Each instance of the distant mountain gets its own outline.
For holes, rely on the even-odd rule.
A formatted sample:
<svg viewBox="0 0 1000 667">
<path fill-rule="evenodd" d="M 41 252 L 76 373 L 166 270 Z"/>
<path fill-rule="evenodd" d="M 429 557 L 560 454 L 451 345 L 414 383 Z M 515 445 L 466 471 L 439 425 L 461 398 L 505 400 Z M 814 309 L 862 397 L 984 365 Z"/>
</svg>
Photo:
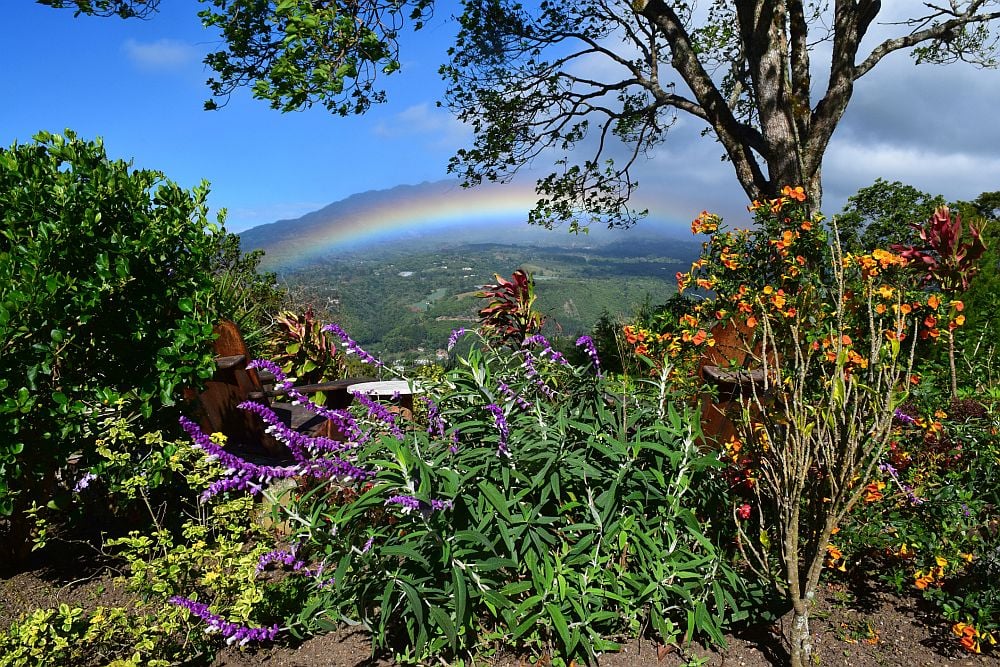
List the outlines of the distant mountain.
<svg viewBox="0 0 1000 667">
<path fill-rule="evenodd" d="M 293 220 L 282 220 L 249 229 L 239 234 L 244 250 L 262 249 L 266 252 L 264 268 L 285 273 L 328 258 L 380 252 L 430 250 L 472 243 L 494 243 L 572 248 L 615 247 L 620 256 L 662 254 L 665 248 L 682 240 L 689 241 L 686 228 L 652 216 L 631 230 L 610 230 L 596 226 L 587 234 L 571 234 L 564 229 L 549 230 L 527 224 L 527 213 L 538 198 L 529 187 L 485 185 L 470 189 L 463 188 L 454 181 L 446 180 L 359 193 Z"/>
<path fill-rule="evenodd" d="M 520 267 L 536 276 L 539 309 L 551 322 L 551 332 L 569 336 L 590 331 L 600 315 L 628 316 L 642 303 L 662 304 L 676 289 L 675 272 L 686 269 L 702 247 L 683 227 L 652 218 L 629 230 L 594 229 L 588 234 L 573 235 L 564 230 L 551 231 L 528 225 L 525 218 L 536 197 L 530 190 L 495 186 L 466 190 L 447 180 L 357 194 L 296 219 L 255 227 L 240 234 L 243 250 L 260 248 L 266 251 L 263 269 L 276 271 L 298 297 L 333 314 L 363 345 L 388 359 L 432 359 L 453 328 L 473 322 L 480 303 L 474 294 L 496 274 L 507 276 Z"/>
</svg>

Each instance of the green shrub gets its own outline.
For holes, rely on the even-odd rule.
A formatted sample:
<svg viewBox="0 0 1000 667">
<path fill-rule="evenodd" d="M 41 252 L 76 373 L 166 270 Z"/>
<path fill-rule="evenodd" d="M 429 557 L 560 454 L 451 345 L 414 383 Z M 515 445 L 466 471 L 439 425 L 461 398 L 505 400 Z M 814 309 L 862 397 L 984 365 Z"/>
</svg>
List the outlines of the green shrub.
<svg viewBox="0 0 1000 667">
<path fill-rule="evenodd" d="M 617 649 L 618 641 L 649 630 L 668 643 L 698 636 L 723 643 L 723 628 L 738 614 L 736 599 L 753 603 L 740 578 L 706 534 L 719 512 L 708 473 L 721 463 L 696 449 L 697 419 L 666 404 L 660 385 L 628 395 L 617 394 L 594 365 L 570 366 L 538 335 L 521 348 L 494 347 L 480 340 L 437 382 L 427 381 L 421 389 L 427 410 L 427 428 L 399 423 L 378 404 L 363 405 L 358 418 L 333 410 L 352 436 L 349 453 L 338 454 L 330 442 L 286 436 L 300 462 L 294 471 L 257 468 L 227 459 L 231 473 L 214 490 L 252 488 L 264 479 L 300 475 L 298 489 L 273 504 L 294 532 L 287 546 L 264 559 L 285 564 L 305 578 L 307 599 L 286 624 L 295 634 L 330 629 L 344 620 L 363 623 L 381 647 L 403 634 L 405 646 L 397 657 L 418 662 L 440 654 L 456 657 L 512 646 L 561 661 L 592 661 L 598 652 Z M 197 444 L 211 453 L 226 456 L 189 424 Z"/>
<path fill-rule="evenodd" d="M 129 163 L 108 159 L 101 141 L 85 142 L 68 130 L 65 137 L 41 132 L 33 142 L 0 151 L 0 398 L 0 516 L 14 514 L 15 534 L 24 511 L 33 503 L 61 506 L 67 498 L 66 460 L 76 452 L 83 470 L 98 461 L 95 445 L 101 423 L 110 417 L 177 418 L 161 408 L 175 404 L 182 387 L 194 385 L 213 371 L 208 346 L 213 318 L 205 307 L 212 289 L 210 263 L 216 252 L 218 228 L 207 221 L 207 184 L 186 191 L 154 171 L 130 169 Z M 24 536 L 15 535 L 7 543 L 17 548 Z"/>
<path fill-rule="evenodd" d="M 899 594 L 917 593 L 934 606 L 945 619 L 973 627 L 978 632 L 1000 636 L 1000 589 L 994 584 L 1000 571 L 1000 458 L 1000 423 L 995 412 L 988 412 L 974 401 L 961 401 L 950 406 L 951 414 L 921 415 L 906 405 L 896 435 L 881 467 L 880 477 L 869 485 L 863 508 L 858 508 L 844 524 L 838 537 L 850 566 L 846 571 L 877 571 L 880 578 Z M 991 641 L 976 641 L 975 649 L 992 650 Z M 975 646 L 971 640 L 962 645 L 969 650 Z"/>
<path fill-rule="evenodd" d="M 116 424 L 121 439 L 155 440 L 165 453 L 161 467 L 174 475 L 176 496 L 170 509 L 189 518 L 175 530 L 164 527 L 148 531 L 133 531 L 123 537 L 105 541 L 104 550 L 119 556 L 125 576 L 120 581 L 134 600 L 119 607 L 99 607 L 91 612 L 64 604 L 48 609 L 37 609 L 21 617 L 9 628 L 0 628 L 0 667 L 51 665 L 119 665 L 123 667 L 205 663 L 224 640 L 218 633 L 207 634 L 204 624 L 168 598 L 180 592 L 226 608 L 228 619 L 242 623 L 252 617 L 277 618 L 288 611 L 280 605 L 295 595 L 297 581 L 290 581 L 291 586 L 258 580 L 256 570 L 260 555 L 267 550 L 266 533 L 256 520 L 252 499 L 246 496 L 202 508 L 196 497 L 225 471 L 220 465 L 181 443 L 164 442 L 158 433 L 135 437 Z M 150 483 L 147 476 L 140 474 L 126 481 L 124 489 L 109 489 L 126 493 Z"/>
</svg>

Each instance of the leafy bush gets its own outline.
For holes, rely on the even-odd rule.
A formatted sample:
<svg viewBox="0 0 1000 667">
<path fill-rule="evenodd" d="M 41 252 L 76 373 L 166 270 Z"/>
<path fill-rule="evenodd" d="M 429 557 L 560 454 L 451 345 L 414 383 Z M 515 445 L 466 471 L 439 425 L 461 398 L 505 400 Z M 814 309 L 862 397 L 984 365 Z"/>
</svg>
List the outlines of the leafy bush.
<svg viewBox="0 0 1000 667">
<path fill-rule="evenodd" d="M 698 635 L 723 643 L 722 628 L 739 614 L 736 599 L 752 603 L 740 578 L 706 534 L 718 510 L 707 473 L 719 465 L 718 458 L 697 451 L 697 420 L 664 403 L 661 384 L 642 396 L 611 393 L 615 386 L 600 374 L 595 353 L 587 366 L 572 367 L 539 335 L 514 350 L 479 340 L 440 381 L 420 387 L 428 412 L 428 426 L 417 430 L 381 405 L 362 400 L 362 414 L 326 410 L 352 438 L 347 444 L 283 434 L 299 461 L 295 467 L 266 469 L 230 459 L 189 423 L 197 445 L 225 459 L 233 475 L 214 484 L 213 491 L 261 488 L 268 479 L 301 479 L 293 493 L 262 489 L 293 532 L 290 543 L 267 558 L 306 576 L 308 599 L 287 624 L 296 634 L 330 628 L 344 619 L 365 624 L 382 647 L 400 632 L 406 637 L 401 659 L 418 661 L 442 654 L 455 656 L 512 645 L 560 660 L 592 660 L 597 652 L 617 649 L 616 641 L 650 629 L 666 643 Z"/>
<path fill-rule="evenodd" d="M 257 249 L 244 254 L 240 248 L 240 238 L 237 234 L 221 233 L 214 236 L 216 250 L 210 263 L 213 287 L 209 307 L 217 319 L 227 319 L 236 323 L 251 353 L 263 353 L 273 324 L 274 317 L 288 302 L 289 296 L 286 290 L 279 285 L 275 274 L 268 272 L 262 273 L 258 270 L 265 251 Z"/>
<path fill-rule="evenodd" d="M 1000 591 L 994 583 L 1000 571 L 1000 472 L 996 469 L 1000 454 L 997 415 L 968 400 L 950 407 L 951 413 L 921 415 L 909 404 L 899 413 L 897 431 L 880 468 L 880 475 L 868 487 L 863 505 L 843 525 L 840 534 L 848 575 L 856 571 L 874 572 L 897 593 L 917 592 L 937 608 L 945 619 L 972 629 L 982 637 L 956 632 L 964 647 L 975 652 L 993 647 L 989 637 L 1000 637 Z"/>
<path fill-rule="evenodd" d="M 752 569 L 773 581 L 794 611 L 789 641 L 792 665 L 808 664 L 812 651 L 809 623 L 810 606 L 823 570 L 838 547 L 830 542 L 836 528 L 865 493 L 891 437 L 893 412 L 907 393 L 917 339 L 935 340 L 963 322 L 960 305 L 918 288 L 918 276 L 906 273 L 907 258 L 879 249 L 862 255 L 842 254 L 835 227 L 828 229 L 820 216 L 810 211 L 802 188 L 788 186 L 780 197 L 750 205 L 758 224 L 752 229 L 726 230 L 719 217 L 705 212 L 692 223 L 692 232 L 711 235 L 690 272 L 677 274 L 680 291 L 695 291 L 673 329 L 656 334 L 655 342 L 640 341 L 692 373 L 696 391 L 704 392 L 695 370 L 703 364 L 716 366 L 721 404 L 736 433 L 729 440 L 720 443 L 745 496 L 732 513 L 738 519 L 740 547 Z M 637 342 L 643 331 L 631 330 Z"/>
<path fill-rule="evenodd" d="M 126 162 L 109 160 L 100 141 L 86 142 L 67 130 L 66 137 L 41 132 L 34 142 L 0 151 L 0 396 L 0 515 L 21 515 L 33 502 L 59 504 L 56 485 L 71 453 L 80 453 L 83 468 L 96 462 L 94 443 L 100 422 L 110 416 L 170 417 L 161 408 L 175 403 L 182 385 L 192 385 L 212 372 L 207 341 L 211 339 L 211 317 L 204 307 L 212 288 L 209 264 L 215 250 L 216 227 L 207 221 L 206 184 L 187 192 L 155 171 L 131 170 Z M 6 543 L 17 547 L 25 537 L 16 535 Z"/>
</svg>

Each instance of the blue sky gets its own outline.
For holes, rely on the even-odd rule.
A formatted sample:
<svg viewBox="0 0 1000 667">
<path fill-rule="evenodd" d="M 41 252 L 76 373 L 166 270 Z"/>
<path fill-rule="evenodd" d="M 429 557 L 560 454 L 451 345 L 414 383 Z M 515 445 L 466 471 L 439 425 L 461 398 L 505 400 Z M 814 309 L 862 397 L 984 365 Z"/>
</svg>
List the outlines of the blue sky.
<svg viewBox="0 0 1000 667">
<path fill-rule="evenodd" d="M 38 130 L 60 131 L 70 127 L 86 138 L 102 136 L 111 156 L 134 160 L 135 166 L 160 170 L 185 187 L 206 179 L 212 183 L 211 204 L 229 209 L 229 228 L 233 231 L 302 214 L 361 191 L 445 178 L 448 158 L 469 140 L 468 131 L 435 104 L 445 89 L 436 72 L 454 36 L 453 4 L 442 3 L 424 31 L 403 37 L 401 73 L 384 79 L 391 100 L 359 118 L 336 118 L 321 109 L 282 115 L 241 91 L 219 112 L 203 112 L 209 74 L 200 60 L 214 48 L 215 36 L 201 28 L 196 0 L 163 0 L 159 14 L 145 21 L 74 17 L 71 10 L 53 10 L 28 0 L 6 0 L 4 18 L 6 57 L 0 76 L 5 101 L 0 106 L 0 146 L 27 140 Z M 984 190 L 1000 190 L 1000 125 L 993 120 L 1000 105 L 1000 74 L 964 66 L 914 68 L 906 56 L 896 53 L 858 83 L 855 97 L 828 153 L 824 169 L 827 211 L 836 212 L 847 196 L 881 176 L 953 198 L 971 198 Z M 706 207 L 730 218 L 741 215 L 745 201 L 728 164 L 719 161 L 719 147 L 699 136 L 700 124 L 684 118 L 660 150 L 641 170 L 642 194 L 689 219 Z M 885 5 L 899 5 L 905 0 L 886 0 Z"/>
</svg>

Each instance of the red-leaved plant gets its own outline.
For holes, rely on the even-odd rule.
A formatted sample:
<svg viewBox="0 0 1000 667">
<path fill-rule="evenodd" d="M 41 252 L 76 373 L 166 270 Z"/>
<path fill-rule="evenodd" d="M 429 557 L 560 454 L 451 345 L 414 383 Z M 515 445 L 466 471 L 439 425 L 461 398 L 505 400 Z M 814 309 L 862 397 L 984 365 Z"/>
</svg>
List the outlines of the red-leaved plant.
<svg viewBox="0 0 1000 667">
<path fill-rule="evenodd" d="M 936 282 L 942 291 L 953 296 L 968 289 L 971 280 L 978 272 L 977 263 L 987 249 L 979 229 L 973 224 L 968 224 L 968 239 L 963 233 L 963 225 L 959 214 L 952 215 L 947 206 L 938 208 L 927 222 L 922 225 L 913 225 L 926 247 L 920 248 L 896 245 L 892 248 L 909 262 L 913 268 L 924 273 L 924 280 Z M 951 399 L 957 399 L 957 374 L 955 362 L 954 328 L 964 321 L 964 316 L 953 317 L 948 330 Z M 964 307 L 961 301 L 953 301 L 953 307 L 959 311 Z"/>
<path fill-rule="evenodd" d="M 947 206 L 938 208 L 928 221 L 922 225 L 913 225 L 926 247 L 920 248 L 896 245 L 892 248 L 906 259 L 920 267 L 926 274 L 926 279 L 936 281 L 943 291 L 951 293 L 967 290 L 970 282 L 979 270 L 976 264 L 986 249 L 979 230 L 973 223 L 968 225 L 968 240 L 964 238 L 962 220 L 959 214 L 952 215 Z"/>
<path fill-rule="evenodd" d="M 542 314 L 532 308 L 536 299 L 533 279 L 522 269 L 517 269 L 512 275 L 511 280 L 506 280 L 495 273 L 496 285 L 487 285 L 475 296 L 489 300 L 488 305 L 478 311 L 482 331 L 485 335 L 498 337 L 501 342 L 512 342 L 518 346 L 528 337 L 536 333 L 541 329 L 544 319 Z"/>
</svg>

